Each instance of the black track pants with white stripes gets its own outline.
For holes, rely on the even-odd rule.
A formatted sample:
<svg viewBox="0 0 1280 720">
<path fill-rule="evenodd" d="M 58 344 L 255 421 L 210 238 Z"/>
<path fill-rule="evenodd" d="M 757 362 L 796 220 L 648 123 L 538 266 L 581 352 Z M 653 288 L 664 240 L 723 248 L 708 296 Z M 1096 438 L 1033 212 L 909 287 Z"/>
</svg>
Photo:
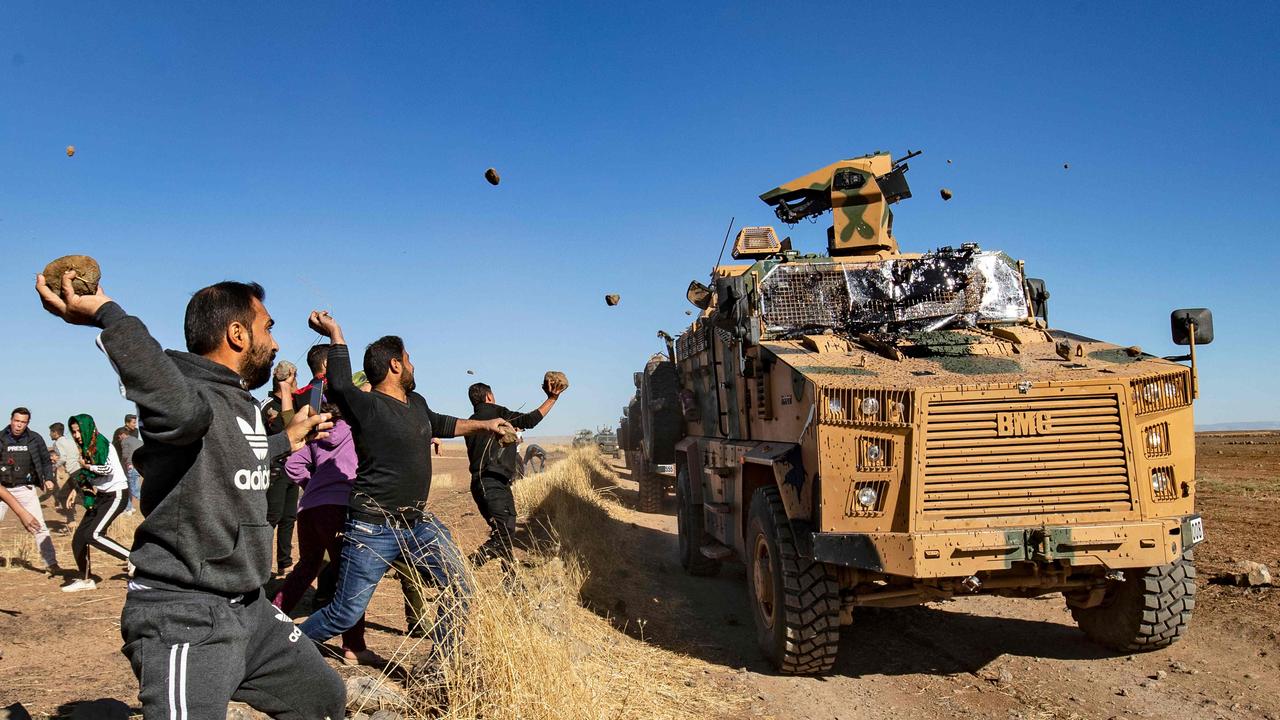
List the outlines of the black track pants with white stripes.
<svg viewBox="0 0 1280 720">
<path fill-rule="evenodd" d="M 128 489 L 113 492 L 99 492 L 96 497 L 94 506 L 88 509 L 76 530 L 72 539 L 73 554 L 81 577 L 88 580 L 90 571 L 89 556 L 90 546 L 123 560 L 128 560 L 129 550 L 107 536 L 107 532 L 110 526 L 127 507 Z"/>
<path fill-rule="evenodd" d="M 345 716 L 345 687 L 339 675 L 324 661 L 315 643 L 308 639 L 294 623 L 257 591 L 247 598 L 230 599 L 208 593 L 139 587 L 146 579 L 131 584 L 121 616 L 123 650 L 140 682 L 139 696 L 145 720 L 225 720 L 229 701 L 240 701 L 278 720 L 342 720 Z"/>
</svg>

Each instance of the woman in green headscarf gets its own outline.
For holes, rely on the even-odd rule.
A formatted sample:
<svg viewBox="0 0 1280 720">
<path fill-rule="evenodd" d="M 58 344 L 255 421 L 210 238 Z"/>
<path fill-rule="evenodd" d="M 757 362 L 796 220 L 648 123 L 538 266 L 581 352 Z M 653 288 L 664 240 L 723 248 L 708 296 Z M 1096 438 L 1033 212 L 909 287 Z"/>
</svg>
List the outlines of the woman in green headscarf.
<svg viewBox="0 0 1280 720">
<path fill-rule="evenodd" d="M 80 450 L 82 467 L 72 478 L 84 489 L 86 513 L 76 530 L 72 540 L 72 549 L 80 574 L 79 578 L 62 587 L 64 592 L 96 589 L 96 582 L 90 577 L 89 548 L 94 547 L 127 562 L 129 551 L 106 535 L 108 528 L 127 506 L 128 481 L 116 451 L 111 442 L 99 432 L 92 417 L 85 413 L 70 418 L 67 423 L 72 437 Z"/>
</svg>

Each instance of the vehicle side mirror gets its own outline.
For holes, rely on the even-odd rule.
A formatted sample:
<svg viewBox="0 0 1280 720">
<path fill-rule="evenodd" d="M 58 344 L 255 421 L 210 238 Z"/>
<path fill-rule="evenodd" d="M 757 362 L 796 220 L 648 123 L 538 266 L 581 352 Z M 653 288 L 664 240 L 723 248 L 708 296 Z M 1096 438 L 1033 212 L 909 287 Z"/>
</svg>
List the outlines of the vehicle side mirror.
<svg viewBox="0 0 1280 720">
<path fill-rule="evenodd" d="M 1170 315 L 1172 339 L 1176 345 L 1190 345 L 1193 339 L 1196 345 L 1206 345 L 1212 342 L 1214 335 L 1212 314 L 1210 310 L 1205 308 L 1176 309 Z M 1191 326 L 1194 325 L 1194 339 L 1191 333 Z"/>
<path fill-rule="evenodd" d="M 690 283 L 687 291 L 686 296 L 690 303 L 699 308 L 705 310 L 710 306 L 712 299 L 712 293 L 709 287 L 695 280 Z"/>
<path fill-rule="evenodd" d="M 1029 298 L 1031 302 L 1032 316 L 1039 318 L 1044 319 L 1047 325 L 1048 320 L 1047 311 L 1047 302 L 1050 296 L 1044 280 L 1036 278 L 1027 278 L 1026 282 Z"/>
</svg>

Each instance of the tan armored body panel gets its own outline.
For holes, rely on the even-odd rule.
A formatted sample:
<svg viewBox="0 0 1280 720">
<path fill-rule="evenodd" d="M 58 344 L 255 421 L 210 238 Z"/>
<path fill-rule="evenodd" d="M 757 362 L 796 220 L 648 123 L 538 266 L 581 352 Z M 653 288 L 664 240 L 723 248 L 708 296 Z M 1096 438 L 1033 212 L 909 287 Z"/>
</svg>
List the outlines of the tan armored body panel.
<svg viewBox="0 0 1280 720">
<path fill-rule="evenodd" d="M 746 562 L 761 647 L 786 672 L 820 672 L 832 666 L 837 638 L 830 629 L 861 605 L 911 605 L 980 591 L 1024 597 L 1061 592 L 1084 631 L 1106 645 L 1124 650 L 1165 646 L 1177 638 L 1189 620 L 1194 570 L 1189 550 L 1204 539 L 1203 524 L 1195 512 L 1194 369 L 1169 358 L 1048 328 L 1045 287 L 1006 254 L 967 245 L 918 254 L 898 253 L 888 205 L 908 196 L 903 163 L 880 153 L 830 165 L 761 195 L 788 224 L 832 211 L 829 257 L 800 256 L 768 228 L 743 228 L 734 253 L 754 264 L 720 266 L 690 299 L 709 302 L 696 322 L 670 344 L 671 361 L 678 367 L 684 436 L 675 447 L 682 564 L 693 574 L 709 574 L 727 557 Z M 1202 336 L 1184 317 L 1208 326 L 1201 343 L 1212 340 L 1211 315 L 1196 308 L 1173 313 L 1175 343 Z M 803 608 L 799 620 L 777 608 Z"/>
</svg>

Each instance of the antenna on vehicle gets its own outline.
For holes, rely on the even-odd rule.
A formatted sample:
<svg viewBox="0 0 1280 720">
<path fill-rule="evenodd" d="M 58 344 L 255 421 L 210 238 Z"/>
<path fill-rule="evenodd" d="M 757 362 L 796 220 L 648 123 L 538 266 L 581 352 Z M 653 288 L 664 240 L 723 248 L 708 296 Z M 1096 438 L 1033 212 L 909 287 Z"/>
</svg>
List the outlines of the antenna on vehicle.
<svg viewBox="0 0 1280 720">
<path fill-rule="evenodd" d="M 713 268 L 713 272 L 719 265 L 723 257 L 723 254 L 727 246 L 727 241 L 732 231 L 736 218 L 736 216 L 732 216 L 723 241 L 721 250 L 714 267 Z"/>
</svg>

